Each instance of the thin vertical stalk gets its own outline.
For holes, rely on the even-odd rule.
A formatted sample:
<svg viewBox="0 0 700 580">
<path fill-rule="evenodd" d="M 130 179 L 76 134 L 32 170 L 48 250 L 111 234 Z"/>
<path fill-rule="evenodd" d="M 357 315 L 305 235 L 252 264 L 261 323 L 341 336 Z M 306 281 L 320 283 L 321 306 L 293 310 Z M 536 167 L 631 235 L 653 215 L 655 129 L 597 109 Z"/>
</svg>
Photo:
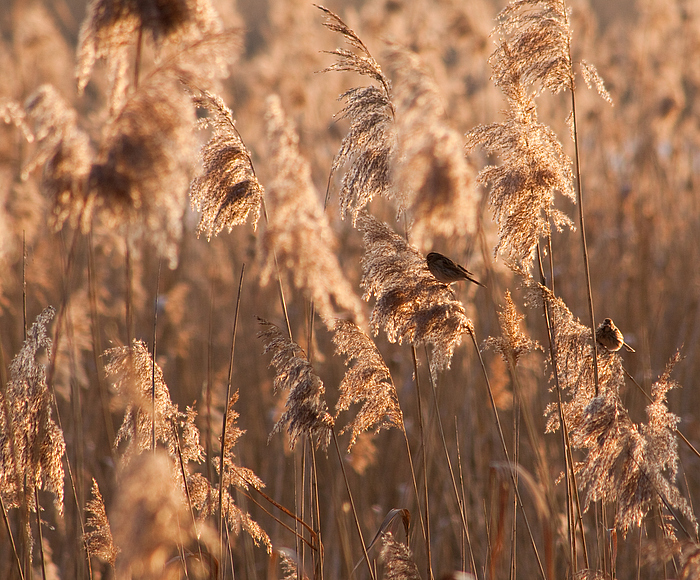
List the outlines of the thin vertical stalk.
<svg viewBox="0 0 700 580">
<path fill-rule="evenodd" d="M 41 510 L 38 493 L 38 489 L 35 485 L 34 491 L 35 491 L 34 497 L 36 509 L 36 515 L 38 532 L 39 542 L 39 549 L 41 562 L 42 578 L 44 580 L 47 578 L 46 573 L 46 566 L 44 549 L 43 544 L 43 534 L 41 524 Z"/>
<path fill-rule="evenodd" d="M 213 481 L 213 477 L 211 460 L 212 454 L 212 427 L 211 416 L 212 398 L 213 376 L 212 368 L 213 364 L 213 322 L 215 307 L 215 276 L 211 279 L 209 318 L 207 345 L 207 373 L 205 398 L 206 410 L 205 433 L 205 448 L 207 472 L 207 477 L 210 482 Z M 208 501 L 212 501 L 209 496 Z"/>
<path fill-rule="evenodd" d="M 175 433 L 176 441 L 176 450 L 179 465 L 187 502 L 192 521 L 193 529 L 196 538 L 199 538 L 200 536 L 197 530 L 197 524 L 196 519 L 192 505 L 191 496 L 188 483 L 187 482 L 187 473 L 183 458 L 182 457 L 181 446 L 179 434 L 177 431 L 177 426 L 173 424 L 173 432 Z M 197 541 L 197 546 L 200 562 L 204 562 L 204 560 L 201 548 L 201 543 Z"/>
<path fill-rule="evenodd" d="M 161 271 L 161 260 L 159 259 L 156 285 L 154 303 L 153 334 L 152 335 L 153 346 L 151 355 L 152 361 L 152 387 L 151 391 L 152 397 L 152 432 L 151 443 L 154 455 L 156 451 L 155 418 L 156 414 L 155 377 L 155 373 L 157 350 L 157 328 L 158 308 L 159 290 Z"/>
<path fill-rule="evenodd" d="M 570 445 L 563 415 L 561 391 L 558 372 L 556 346 L 548 302 L 543 298 L 543 306 L 549 346 L 550 355 L 557 394 L 557 406 L 562 436 L 562 443 L 565 461 L 565 468 L 564 472 L 567 495 L 567 524 L 569 540 L 569 559 L 571 563 L 573 573 L 576 574 L 576 539 L 573 502 L 570 479 L 573 474 L 573 467 L 569 460 L 570 456 Z M 542 263 L 541 252 L 538 244 L 537 257 L 541 284 L 546 286 L 546 282 Z"/>
<path fill-rule="evenodd" d="M 116 465 L 116 452 L 113 445 L 115 437 L 109 406 L 109 396 L 107 390 L 104 373 L 104 367 L 100 359 L 100 355 L 103 351 L 101 342 L 98 313 L 97 308 L 96 269 L 94 257 L 94 250 L 91 231 L 88 235 L 88 276 L 89 298 L 91 321 L 91 327 L 93 346 L 93 360 L 97 375 L 97 383 L 105 426 L 105 431 L 107 438 L 108 447 L 112 456 L 112 459 Z"/>
<path fill-rule="evenodd" d="M 519 452 L 520 436 L 520 409 L 521 401 L 516 390 L 513 408 L 513 464 L 518 465 L 520 458 Z M 514 493 L 513 500 L 513 517 L 511 533 L 511 557 L 510 580 L 514 580 L 517 576 L 517 547 L 516 543 L 517 535 L 517 499 Z M 518 484 L 519 476 L 516 469 L 514 476 L 516 487 Z"/>
<path fill-rule="evenodd" d="M 125 236 L 125 244 L 126 248 L 125 253 L 125 271 L 126 299 L 125 310 L 127 337 L 127 342 L 130 352 L 131 350 L 134 337 L 133 318 L 133 306 L 132 283 L 132 274 L 131 259 L 130 244 L 127 236 Z"/>
<path fill-rule="evenodd" d="M 69 251 L 64 262 L 65 246 L 63 238 L 61 236 L 61 256 L 64 274 L 62 278 L 62 298 L 60 310 L 57 317 L 53 346 L 53 355 L 50 360 L 46 383 L 49 388 L 58 426 L 61 432 L 65 433 L 62 422 L 57 399 L 53 382 L 59 351 L 59 342 L 63 335 L 60 331 L 63 321 L 66 328 L 66 333 L 70 338 L 72 334 L 71 320 L 67 309 L 71 285 L 72 264 L 75 258 L 79 233 L 76 229 L 73 234 Z M 80 527 L 79 536 L 84 539 L 85 531 L 83 517 L 83 497 L 81 481 L 76 481 L 68 452 L 66 451 L 65 458 L 71 489 L 76 509 L 76 519 Z M 82 425 L 79 420 L 80 401 L 76 400 L 79 396 L 79 390 L 71 387 L 71 401 L 75 425 L 80 434 L 76 436 L 78 446 L 82 441 Z M 92 579 L 92 568 L 86 544 L 82 541 L 89 575 Z M 82 461 L 80 461 L 80 450 L 76 449 L 78 468 L 78 473 L 82 473 Z M 71 363 L 72 376 L 75 376 L 75 362 L 72 358 Z M 37 497 L 37 509 L 39 509 L 38 496 Z"/>
<path fill-rule="evenodd" d="M 422 403 L 421 399 L 416 351 L 412 344 L 411 348 L 414 371 L 414 381 L 416 388 L 416 394 L 417 400 L 419 429 L 421 436 L 421 442 L 423 450 L 422 456 L 423 464 L 423 480 L 425 499 L 425 523 L 426 529 L 425 540 L 427 560 L 427 569 L 428 579 L 432 580 L 433 576 L 432 567 L 432 558 L 430 542 L 431 540 L 430 519 L 429 500 L 428 485 L 427 480 L 428 476 L 427 457 L 427 445 L 425 429 L 423 419 Z"/>
<path fill-rule="evenodd" d="M 315 572 L 315 578 L 323 580 L 324 576 L 324 557 L 321 524 L 320 505 L 318 489 L 318 476 L 315 448 L 312 444 L 310 447 L 312 459 L 312 466 L 313 480 L 312 484 L 314 511 L 317 524 L 316 528 L 319 550 L 312 552 L 316 561 Z"/>
<path fill-rule="evenodd" d="M 276 252 L 273 248 L 273 257 L 275 265 L 275 270 L 277 275 L 279 296 L 282 309 L 287 328 L 288 333 L 290 340 L 293 340 L 292 332 L 288 314 L 288 311 L 280 274 L 280 270 Z M 269 221 L 264 197 L 262 203 L 263 214 L 266 224 Z M 252 161 L 251 159 L 251 168 L 253 168 Z M 254 169 L 253 172 L 255 175 Z"/>
<path fill-rule="evenodd" d="M 306 495 L 307 455 L 306 450 L 308 446 L 313 444 L 309 437 L 304 437 L 304 443 L 302 447 L 299 459 L 301 464 L 300 474 L 301 482 L 299 497 L 300 497 L 299 513 L 303 521 L 306 521 L 305 517 L 307 508 Z M 300 568 L 302 572 L 302 577 L 305 569 L 306 547 L 304 543 L 299 546 L 301 547 L 300 558 Z"/>
<path fill-rule="evenodd" d="M 22 256 L 22 301 L 23 323 L 23 332 L 24 340 L 27 340 L 28 323 L 27 318 L 27 294 L 26 271 L 27 252 L 26 243 L 25 230 L 23 230 L 22 239 L 22 249 L 23 247 Z"/>
<path fill-rule="evenodd" d="M 465 488 L 459 439 L 459 433 L 457 423 L 457 417 L 455 417 L 455 436 L 456 450 L 459 470 L 459 474 L 461 494 L 461 504 L 464 511 L 464 519 L 467 520 L 466 513 L 466 501 Z M 471 570 L 475 578 L 478 579 L 478 574 L 471 542 L 468 533 L 468 528 L 465 528 L 466 541 L 469 552 L 471 568 Z M 466 566 L 465 557 L 463 559 L 463 570 Z"/>
<path fill-rule="evenodd" d="M 474 333 L 470 332 L 473 344 L 478 357 L 487 387 L 488 393 L 498 432 L 501 444 L 507 463 L 509 467 L 509 471 L 517 499 L 528 533 L 529 537 L 537 562 L 541 577 L 546 580 L 547 578 L 534 538 L 528 516 L 524 509 L 524 505 L 518 488 L 511 462 L 507 448 L 501 424 L 487 371 L 476 340 Z"/>
<path fill-rule="evenodd" d="M 226 399 L 226 403 L 224 408 L 222 429 L 220 454 L 219 505 L 219 525 L 220 541 L 222 562 L 224 562 L 224 540 L 223 535 L 224 523 L 223 506 L 224 470 L 224 454 L 229 403 L 231 396 L 233 364 L 234 362 L 235 346 L 238 323 L 242 287 L 245 269 L 245 263 L 243 263 L 240 274 L 236 304 L 234 316 L 231 345 L 231 351 L 228 375 Z M 223 580 L 224 570 L 224 565 L 221 568 L 221 580 Z"/>
<path fill-rule="evenodd" d="M 74 350 L 72 346 L 75 336 L 71 312 L 67 310 L 65 318 L 65 331 L 67 336 L 70 373 L 69 379 L 70 383 L 70 399 L 74 446 L 73 447 L 75 468 L 78 474 L 84 473 L 85 460 L 84 455 L 84 435 L 82 417 L 81 389 L 76 379 L 77 373 L 77 364 Z M 78 501 L 76 505 L 80 513 L 84 508 L 85 502 L 83 481 L 80 477 L 76 483 Z M 65 254 L 65 238 L 61 234 L 61 259 Z M 86 550 L 88 568 L 91 568 Z M 63 284 L 70 285 L 70 280 L 66 280 Z M 79 561 L 76 566 L 81 566 Z"/>
<path fill-rule="evenodd" d="M 319 546 L 322 546 L 320 506 L 318 490 L 318 480 L 317 465 L 314 445 L 310 444 L 311 464 L 311 508 L 312 522 L 315 518 L 316 524 L 316 530 L 319 540 Z M 315 313 L 315 304 L 313 300 L 310 300 L 310 308 L 307 331 L 307 357 L 310 364 L 313 362 L 313 336 Z M 318 558 L 316 558 L 316 552 L 312 552 L 315 564 L 315 575 L 319 580 L 323 580 L 323 564 L 324 556 L 322 550 L 318 550 Z"/>
<path fill-rule="evenodd" d="M 3 519 L 10 542 L 15 561 L 17 565 L 18 571 L 20 576 L 20 580 L 24 580 L 24 574 L 22 568 L 21 563 L 8 517 L 7 511 L 1 496 L 0 497 L 0 506 L 2 510 Z"/>
<path fill-rule="evenodd" d="M 293 491 L 294 503 L 294 524 L 295 546 L 295 552 L 297 556 L 296 563 L 296 574 L 297 578 L 303 578 L 303 572 L 301 560 L 301 548 L 300 550 L 301 542 L 299 528 L 299 522 L 303 520 L 303 513 L 300 518 L 299 505 L 299 501 L 298 497 L 299 493 L 298 476 L 298 452 L 293 452 L 292 461 L 294 469 L 293 477 L 294 487 Z"/>
<path fill-rule="evenodd" d="M 594 373 L 595 395 L 597 398 L 599 391 L 597 345 L 595 338 L 595 320 L 592 294 L 588 252 L 586 239 L 582 190 L 580 164 L 579 144 L 578 135 L 575 90 L 572 81 L 571 94 L 574 144 L 575 152 L 575 164 L 576 180 L 577 202 L 579 217 L 581 238 L 587 293 L 591 330 L 592 334 Z"/>
<path fill-rule="evenodd" d="M 70 287 L 69 282 L 76 253 L 79 233 L 76 229 L 73 235 L 64 268 L 65 273 L 63 277 L 61 302 L 56 317 L 52 343 L 53 355 L 49 360 L 46 376 L 46 384 L 51 394 L 52 403 L 56 414 L 56 421 L 61 432 L 65 433 L 63 428 L 53 381 L 56 370 L 56 361 L 58 357 L 60 339 L 62 338 L 61 330 L 63 319 L 66 314 Z M 72 491 L 77 511 L 77 516 L 81 529 L 81 538 L 85 534 L 82 510 L 77 494 L 75 481 L 69 457 L 66 455 L 65 459 Z M 27 566 L 26 571 L 30 580 L 32 576 L 31 566 Z M 78 218 L 77 222 L 81 224 L 84 206 Z M 91 564 L 87 556 L 88 569 L 92 575 Z M 28 517 L 24 522 L 28 524 Z"/>
<path fill-rule="evenodd" d="M 565 479 L 567 491 L 567 518 L 569 529 L 570 556 L 574 573 L 577 568 L 576 541 L 576 524 L 580 526 L 582 541 L 582 546 L 585 568 L 589 567 L 588 552 L 577 485 L 573 459 L 567 425 L 563 413 L 562 392 L 558 372 L 556 344 L 548 301 L 543 298 L 544 313 L 548 336 L 550 354 L 557 395 L 557 406 L 562 436 L 562 442 L 565 459 Z M 546 286 L 540 248 L 538 244 L 537 255 L 539 272 L 542 285 Z M 573 521 L 577 517 L 577 523 Z"/>
<path fill-rule="evenodd" d="M 366 545 L 360 525 L 353 497 L 350 488 L 345 467 L 340 450 L 335 429 L 332 429 L 332 437 L 334 445 L 341 468 L 344 482 L 346 486 L 356 528 L 358 532 L 363 552 L 364 558 L 367 564 L 370 576 L 372 580 L 376 580 L 376 576 L 368 554 Z"/>
<path fill-rule="evenodd" d="M 406 446 L 408 460 L 412 478 L 412 482 L 416 499 L 416 502 L 418 506 L 418 512 L 421 529 L 424 539 L 427 543 L 427 533 L 422 511 L 420 508 L 420 495 L 418 490 L 416 474 L 407 433 L 404 425 L 402 421 L 401 429 Z"/>
<path fill-rule="evenodd" d="M 439 409 L 437 394 L 437 389 L 432 377 L 432 372 L 426 346 L 426 358 L 428 361 L 429 371 L 429 381 L 431 388 L 440 437 L 445 455 L 448 468 L 453 489 L 460 514 L 461 521 L 467 541 L 469 551 L 471 556 L 472 572 L 476 574 L 476 569 L 474 565 L 469 529 L 467 522 L 463 504 L 460 497 L 452 464 L 447 447 L 446 439 Z"/>
</svg>

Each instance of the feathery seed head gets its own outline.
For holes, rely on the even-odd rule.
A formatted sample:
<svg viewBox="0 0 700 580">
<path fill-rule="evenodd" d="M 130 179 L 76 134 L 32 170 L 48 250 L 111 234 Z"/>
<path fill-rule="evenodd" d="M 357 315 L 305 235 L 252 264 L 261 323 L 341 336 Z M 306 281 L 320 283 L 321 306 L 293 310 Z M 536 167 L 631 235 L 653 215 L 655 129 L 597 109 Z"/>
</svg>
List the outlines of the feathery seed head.
<svg viewBox="0 0 700 580">
<path fill-rule="evenodd" d="M 232 112 L 220 97 L 206 91 L 192 98 L 196 106 L 207 110 L 209 116 L 199 124 L 203 127 L 212 127 L 212 137 L 203 147 L 200 154 L 202 166 L 192 181 L 190 187 L 190 196 L 192 208 L 203 212 L 197 229 L 197 236 L 204 232 L 209 240 L 225 228 L 230 232 L 234 226 L 244 224 L 250 218 L 254 229 L 259 219 L 264 190 L 256 176 L 250 153 L 243 142 L 236 128 Z"/>
<path fill-rule="evenodd" d="M 302 290 L 312 299 L 322 319 L 330 326 L 337 315 L 335 305 L 350 313 L 361 324 L 365 320 L 361 302 L 353 291 L 333 250 L 337 244 L 312 179 L 309 165 L 299 151 L 298 136 L 282 109 L 279 97 L 273 95 L 267 99 L 267 135 L 270 157 L 270 170 L 273 177 L 267 189 L 267 204 L 269 220 L 262 240 L 266 263 L 262 273 L 263 283 L 267 283 L 275 271 L 278 264 L 289 272 L 295 287 Z"/>
<path fill-rule="evenodd" d="M 397 393 L 387 366 L 372 339 L 353 323 L 346 320 L 336 320 L 333 339 L 337 353 L 346 355 L 346 365 L 352 364 L 346 373 L 339 387 L 340 396 L 336 405 L 336 419 L 341 411 L 348 410 L 352 404 L 362 403 L 362 407 L 353 420 L 340 433 L 350 430 L 353 434 L 347 450 L 350 451 L 361 433 L 372 428 L 377 432 L 382 429 L 394 427 L 404 429 L 403 414 L 400 408 Z"/>
<path fill-rule="evenodd" d="M 461 343 L 462 335 L 466 332 L 473 332 L 472 323 L 467 317 L 463 306 L 454 296 L 448 285 L 440 282 L 429 272 L 424 256 L 387 226 L 363 211 L 358 216 L 357 224 L 364 237 L 365 255 L 362 261 L 363 275 L 361 284 L 365 291 L 364 297 L 367 301 L 373 294 L 377 299 L 370 318 L 370 325 L 375 334 L 382 327 L 391 342 L 408 342 L 414 345 L 432 344 L 431 370 L 435 372 L 448 368 L 455 348 Z"/>
<path fill-rule="evenodd" d="M 309 362 L 305 352 L 298 344 L 283 335 L 275 325 L 259 318 L 260 324 L 265 328 L 258 335 L 265 344 L 264 352 L 273 354 L 271 364 L 277 370 L 274 382 L 275 392 L 286 388 L 289 392 L 285 406 L 286 410 L 274 426 L 271 436 L 286 427 L 290 437 L 290 448 L 294 448 L 299 437 L 303 435 L 315 440 L 317 445 L 325 450 L 330 442 L 334 422 L 327 410 L 324 385 Z"/>
<path fill-rule="evenodd" d="M 63 514 L 64 480 L 63 457 L 65 453 L 65 444 L 63 433 L 52 417 L 52 395 L 46 383 L 46 366 L 39 362 L 40 350 L 45 350 L 47 359 L 52 360 L 52 342 L 48 335 L 48 326 L 55 314 L 54 308 L 50 306 L 43 310 L 29 330 L 22 348 L 9 365 L 10 379 L 4 390 L 0 390 L 0 493 L 6 507 L 17 508 L 25 505 L 36 511 L 35 492 L 39 489 L 46 489 L 54 495 L 54 504 L 59 513 Z"/>
</svg>

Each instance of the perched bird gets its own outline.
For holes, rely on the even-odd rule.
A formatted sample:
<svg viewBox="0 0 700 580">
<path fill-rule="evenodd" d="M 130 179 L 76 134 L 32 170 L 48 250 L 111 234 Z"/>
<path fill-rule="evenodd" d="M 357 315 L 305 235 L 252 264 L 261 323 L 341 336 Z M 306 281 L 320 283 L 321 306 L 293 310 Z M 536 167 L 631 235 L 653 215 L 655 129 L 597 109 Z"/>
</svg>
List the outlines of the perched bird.
<svg viewBox="0 0 700 580">
<path fill-rule="evenodd" d="M 476 284 L 485 288 L 483 284 L 476 280 L 470 272 L 463 267 L 457 264 L 447 257 L 437 252 L 430 252 L 426 259 L 428 268 L 433 276 L 440 282 L 448 284 L 462 280 L 468 280 Z"/>
<path fill-rule="evenodd" d="M 603 322 L 596 328 L 596 341 L 607 350 L 613 352 L 618 351 L 623 345 L 629 352 L 635 352 L 635 350 L 626 343 L 625 343 L 623 334 L 621 332 L 610 318 L 605 318 Z"/>
</svg>

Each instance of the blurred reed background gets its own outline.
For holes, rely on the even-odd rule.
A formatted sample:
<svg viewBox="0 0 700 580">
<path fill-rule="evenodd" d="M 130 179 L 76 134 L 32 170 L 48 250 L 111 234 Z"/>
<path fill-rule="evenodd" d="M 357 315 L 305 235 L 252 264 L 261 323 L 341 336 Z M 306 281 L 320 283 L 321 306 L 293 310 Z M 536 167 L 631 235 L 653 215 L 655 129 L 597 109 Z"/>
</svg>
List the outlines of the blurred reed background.
<svg viewBox="0 0 700 580">
<path fill-rule="evenodd" d="M 329 2 L 327 11 L 298 0 L 5 1 L 0 7 L 0 315 L 2 414 L 0 418 L 0 578 L 370 578 L 700 578 L 700 551 L 693 511 L 700 485 L 700 393 L 700 203 L 698 199 L 700 7 L 692 1 L 560 2 L 417 1 Z M 487 286 L 440 284 L 429 273 L 424 256 L 433 250 L 447 254 Z M 597 325 L 610 316 L 636 352 L 593 350 L 588 283 Z M 579 184 L 585 219 L 587 278 L 579 222 Z M 613 106 L 595 89 L 599 72 Z"/>
</svg>

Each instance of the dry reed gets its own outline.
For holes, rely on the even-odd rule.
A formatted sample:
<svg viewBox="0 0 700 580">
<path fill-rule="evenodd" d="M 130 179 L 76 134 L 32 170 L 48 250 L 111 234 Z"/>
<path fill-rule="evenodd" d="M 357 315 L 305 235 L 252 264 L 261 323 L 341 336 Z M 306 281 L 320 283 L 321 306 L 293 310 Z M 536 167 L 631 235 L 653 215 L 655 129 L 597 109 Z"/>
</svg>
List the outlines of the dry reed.
<svg viewBox="0 0 700 580">
<path fill-rule="evenodd" d="M 359 328 L 352 322 L 345 320 L 339 320 L 335 323 L 333 340 L 337 353 L 345 355 L 347 365 L 351 365 L 338 388 L 340 393 L 336 407 L 336 419 L 340 412 L 350 409 L 352 404 L 363 403 L 353 420 L 340 432 L 351 431 L 351 438 L 347 451 L 352 449 L 361 433 L 372 428 L 376 433 L 385 428 L 394 428 L 404 429 L 403 414 L 399 405 L 397 393 L 388 368 L 374 342 Z"/>
<path fill-rule="evenodd" d="M 260 209 L 264 191 L 255 174 L 250 153 L 245 146 L 236 128 L 232 113 L 219 96 L 206 92 L 194 97 L 195 106 L 208 110 L 209 116 L 199 121 L 199 127 L 212 127 L 212 137 L 203 147 L 201 153 L 202 168 L 192 181 L 190 188 L 190 196 L 192 207 L 203 212 L 197 230 L 197 234 L 206 233 L 208 241 L 226 227 L 230 233 L 234 226 L 246 223 L 249 215 L 254 229 L 260 216 Z"/>
<path fill-rule="evenodd" d="M 279 98 L 271 95 L 267 100 L 266 115 L 270 170 L 273 177 L 268 185 L 266 205 L 268 212 L 268 219 L 262 240 L 265 264 L 261 276 L 264 285 L 277 273 L 277 265 L 288 272 L 296 287 L 302 290 L 310 298 L 327 326 L 332 326 L 332 319 L 338 316 L 334 304 L 343 311 L 343 315 L 352 317 L 361 324 L 365 321 L 361 302 L 352 289 L 334 252 L 337 244 L 312 181 L 308 163 L 300 154 L 298 136 L 283 112 Z"/>
<path fill-rule="evenodd" d="M 363 234 L 366 251 L 362 263 L 363 269 L 362 286 L 365 290 L 364 298 L 376 297 L 369 324 L 376 335 L 380 328 L 385 331 L 390 342 L 407 342 L 413 345 L 431 345 L 431 370 L 435 372 L 449 368 L 452 355 L 466 332 L 473 333 L 472 323 L 467 317 L 463 306 L 455 297 L 449 286 L 437 281 L 428 269 L 425 257 L 387 226 L 366 213 L 360 213 L 357 218 L 358 228 Z"/>
<path fill-rule="evenodd" d="M 259 320 L 264 329 L 258 335 L 265 344 L 264 352 L 273 354 L 271 364 L 276 370 L 274 385 L 276 391 L 289 390 L 285 404 L 286 410 L 274 426 L 271 436 L 287 427 L 290 448 L 294 448 L 300 436 L 305 435 L 311 440 L 315 441 L 317 446 L 325 450 L 330 442 L 334 422 L 332 416 L 328 413 L 325 398 L 325 387 L 311 365 L 303 349 L 291 339 L 284 337 L 276 326 L 264 320 Z"/>
</svg>

